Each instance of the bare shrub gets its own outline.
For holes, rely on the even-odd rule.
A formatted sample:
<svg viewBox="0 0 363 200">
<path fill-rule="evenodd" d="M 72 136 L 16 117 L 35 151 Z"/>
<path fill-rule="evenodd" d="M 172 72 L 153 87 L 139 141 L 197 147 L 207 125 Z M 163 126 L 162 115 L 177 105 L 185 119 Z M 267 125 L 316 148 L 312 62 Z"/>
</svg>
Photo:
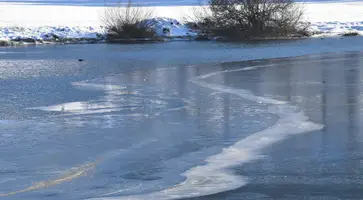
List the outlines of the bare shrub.
<svg viewBox="0 0 363 200">
<path fill-rule="evenodd" d="M 342 36 L 347 36 L 345 37 L 350 36 L 357 36 L 361 35 L 357 32 L 351 31 L 353 32 L 347 32 L 342 34 Z"/>
<path fill-rule="evenodd" d="M 207 30 L 216 35 L 234 38 L 272 37 L 285 36 L 300 34 L 305 35 L 308 27 L 307 24 L 302 23 L 302 19 L 304 12 L 303 5 L 294 3 L 293 0 L 209 0 L 208 5 L 204 6 L 201 6 L 193 11 L 194 17 L 198 22 L 199 27 L 203 30 Z"/>
<path fill-rule="evenodd" d="M 131 0 L 129 0 L 126 5 L 127 6 L 122 6 L 122 3 L 115 4 L 107 7 L 104 12 L 102 16 L 102 23 L 106 28 L 108 32 L 107 37 L 109 40 L 116 39 L 145 38 L 151 38 L 157 35 L 151 24 L 147 20 L 153 18 L 153 11 L 144 7 L 137 5 L 133 5 Z"/>
</svg>

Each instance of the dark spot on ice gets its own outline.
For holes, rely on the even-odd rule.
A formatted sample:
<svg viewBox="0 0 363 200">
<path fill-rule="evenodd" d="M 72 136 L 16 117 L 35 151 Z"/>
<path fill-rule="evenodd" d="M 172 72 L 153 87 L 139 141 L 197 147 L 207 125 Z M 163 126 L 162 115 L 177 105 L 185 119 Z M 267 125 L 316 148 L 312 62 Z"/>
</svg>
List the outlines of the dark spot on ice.
<svg viewBox="0 0 363 200">
<path fill-rule="evenodd" d="M 103 185 L 96 185 L 98 186 L 93 186 L 89 188 L 91 190 L 104 189 L 107 187 Z"/>
<path fill-rule="evenodd" d="M 130 172 L 124 175 L 123 178 L 127 179 L 136 180 L 150 181 L 157 180 L 161 179 L 161 177 L 153 175 L 151 171 L 146 171 L 148 172 Z"/>
<path fill-rule="evenodd" d="M 59 193 L 49 193 L 44 196 L 48 197 L 54 197 L 59 195 Z"/>
<path fill-rule="evenodd" d="M 82 59 L 78 59 L 78 61 L 83 62 L 81 61 L 85 61 Z"/>
</svg>

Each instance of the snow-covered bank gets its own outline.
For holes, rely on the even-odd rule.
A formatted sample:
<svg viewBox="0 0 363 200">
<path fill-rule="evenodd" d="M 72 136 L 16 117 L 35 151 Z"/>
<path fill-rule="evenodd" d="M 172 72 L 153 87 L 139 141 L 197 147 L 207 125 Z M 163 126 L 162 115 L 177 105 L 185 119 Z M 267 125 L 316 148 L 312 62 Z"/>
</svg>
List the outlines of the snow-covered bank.
<svg viewBox="0 0 363 200">
<path fill-rule="evenodd" d="M 330 22 L 322 22 L 312 23 L 310 28 L 310 32 L 319 33 L 312 36 L 314 37 L 321 37 L 319 36 L 327 37 L 331 36 L 358 35 L 363 35 L 363 21 L 353 22 L 345 22 L 334 21 Z"/>
<path fill-rule="evenodd" d="M 28 39 L 50 41 L 56 39 L 101 39 L 104 34 L 104 30 L 100 27 L 95 28 L 90 26 L 88 27 L 71 27 L 67 26 L 63 27 L 61 26 L 57 27 L 53 26 L 46 26 L 42 27 L 26 28 L 14 27 L 10 27 L 0 28 L 0 40 L 23 40 Z"/>
<path fill-rule="evenodd" d="M 97 42 L 104 41 L 106 37 L 106 30 L 101 26 L 88 26 L 84 27 L 76 26 L 43 26 L 39 27 L 0 27 L 0 41 L 6 42 L 2 45 L 11 45 L 11 42 L 25 42 L 29 43 L 58 42 Z M 172 38 L 181 38 L 190 39 L 197 36 L 198 33 L 190 29 L 185 25 L 177 20 L 170 18 L 166 18 L 158 17 L 150 19 L 147 23 L 151 24 L 156 31 L 157 35 L 163 37 L 167 39 Z"/>
<path fill-rule="evenodd" d="M 55 39 L 98 40 L 103 38 L 105 31 L 101 26 L 100 18 L 104 12 L 104 7 L 68 6 L 42 5 L 0 3 L 0 41 L 27 40 L 42 40 L 47 41 Z M 332 36 L 341 35 L 354 32 L 363 35 L 363 2 L 340 2 L 338 3 L 327 2 L 323 3 L 304 3 L 306 13 L 305 20 L 311 22 L 311 31 L 315 33 L 321 33 L 317 36 Z M 153 10 L 157 18 L 153 20 L 156 24 L 155 27 L 158 34 L 162 36 L 175 37 L 183 37 L 194 36 L 196 35 L 180 22 L 192 14 L 193 6 L 162 6 L 158 7 L 146 7 Z M 165 34 L 164 28 L 171 30 Z"/>
<path fill-rule="evenodd" d="M 351 2 L 348 1 L 344 2 L 335 2 L 313 3 L 304 3 L 305 11 L 305 20 L 311 22 L 311 31 L 316 32 L 320 32 L 323 34 L 319 34 L 315 36 L 336 36 L 343 35 L 349 33 L 357 33 L 363 36 L 363 2 Z"/>
</svg>

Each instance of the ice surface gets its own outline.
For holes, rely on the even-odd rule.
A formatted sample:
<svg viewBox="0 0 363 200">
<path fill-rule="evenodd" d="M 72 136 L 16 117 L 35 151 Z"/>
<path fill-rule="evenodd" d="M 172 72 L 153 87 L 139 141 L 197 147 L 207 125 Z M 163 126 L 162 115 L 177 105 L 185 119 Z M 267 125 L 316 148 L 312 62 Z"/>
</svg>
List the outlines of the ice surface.
<svg viewBox="0 0 363 200">
<path fill-rule="evenodd" d="M 237 89 L 223 85 L 207 83 L 204 79 L 220 74 L 229 73 L 236 71 L 241 71 L 254 70 L 261 67 L 266 67 L 271 65 L 264 65 L 229 71 L 214 72 L 209 74 L 203 75 L 191 80 L 195 84 L 218 92 L 229 93 L 240 97 L 244 99 L 267 105 L 270 113 L 277 115 L 279 119 L 275 125 L 242 139 L 234 144 L 226 148 L 220 153 L 206 159 L 204 165 L 200 165 L 190 169 L 181 175 L 186 177 L 185 181 L 172 187 L 157 192 L 132 196 L 106 197 L 96 198 L 99 200 L 140 200 L 157 199 L 161 200 L 187 198 L 209 195 L 238 188 L 248 183 L 248 178 L 236 175 L 229 168 L 240 165 L 262 158 L 261 151 L 265 148 L 286 138 L 291 135 L 304 133 L 321 129 L 323 126 L 310 121 L 308 117 L 297 107 L 291 105 L 287 102 L 256 96 L 249 91 L 242 89 Z"/>
</svg>

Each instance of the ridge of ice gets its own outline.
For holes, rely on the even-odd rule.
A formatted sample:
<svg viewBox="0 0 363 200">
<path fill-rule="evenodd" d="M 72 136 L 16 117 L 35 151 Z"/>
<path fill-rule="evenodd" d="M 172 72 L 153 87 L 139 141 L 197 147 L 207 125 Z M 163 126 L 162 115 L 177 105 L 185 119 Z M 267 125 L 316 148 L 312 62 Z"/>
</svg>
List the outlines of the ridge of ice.
<svg viewBox="0 0 363 200">
<path fill-rule="evenodd" d="M 254 95 L 253 93 L 247 90 L 234 88 L 221 84 L 216 84 L 208 83 L 205 79 L 216 75 L 238 71 L 246 71 L 268 66 L 270 65 L 257 66 L 235 70 L 214 72 L 196 77 L 190 80 L 201 87 L 207 88 L 217 92 L 229 93 L 250 101 L 258 102 L 268 106 L 268 112 L 278 116 L 279 118 L 275 125 L 241 139 L 234 144 L 225 148 L 219 153 L 207 158 L 203 165 L 198 165 L 186 171 L 181 175 L 185 177 L 184 181 L 171 187 L 162 190 L 149 193 L 126 196 L 119 196 L 92 198 L 90 200 L 146 200 L 153 199 L 166 200 L 197 197 L 209 195 L 236 189 L 248 184 L 248 178 L 234 173 L 231 168 L 263 158 L 262 153 L 263 149 L 287 138 L 291 136 L 319 130 L 323 128 L 323 125 L 314 123 L 296 106 L 288 104 L 289 102 L 276 100 Z M 111 194 L 117 194 L 117 191 Z"/>
</svg>

